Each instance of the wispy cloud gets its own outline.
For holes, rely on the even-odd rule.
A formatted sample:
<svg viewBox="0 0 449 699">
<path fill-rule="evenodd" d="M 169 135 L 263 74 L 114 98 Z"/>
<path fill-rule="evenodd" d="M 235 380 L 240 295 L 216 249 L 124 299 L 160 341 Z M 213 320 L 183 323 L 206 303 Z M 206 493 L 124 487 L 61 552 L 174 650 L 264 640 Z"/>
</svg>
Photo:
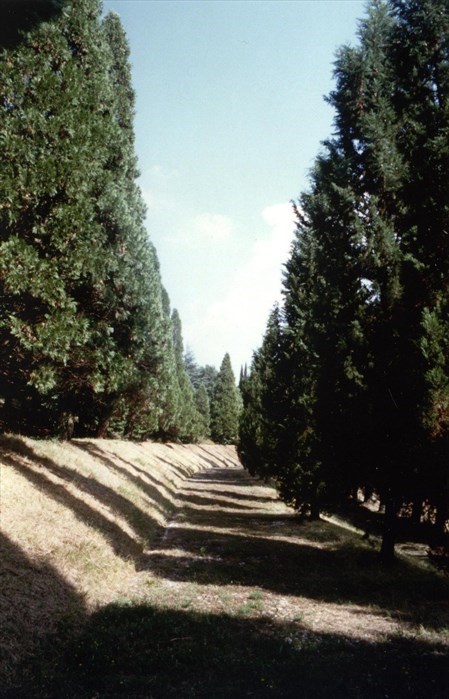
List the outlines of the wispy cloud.
<svg viewBox="0 0 449 699">
<path fill-rule="evenodd" d="M 202 249 L 211 248 L 224 245 L 231 240 L 236 230 L 236 225 L 232 219 L 224 215 L 215 213 L 204 212 L 192 217 L 184 223 L 178 226 L 173 233 L 169 234 L 166 238 L 171 244 L 180 244 L 186 248 L 192 248 L 197 250 L 200 245 Z"/>
<path fill-rule="evenodd" d="M 145 203 L 149 211 L 153 212 L 171 210 L 175 209 L 175 200 L 173 196 L 173 181 L 177 180 L 180 174 L 178 170 L 174 169 L 169 169 L 157 164 L 153 164 L 150 168 L 145 169 L 142 174 L 139 183 Z"/>
<path fill-rule="evenodd" d="M 222 243 L 228 241 L 232 236 L 235 227 L 233 222 L 229 217 L 219 214 L 213 214 L 205 212 L 195 217 L 192 224 L 192 233 L 194 238 L 209 243 Z"/>
<path fill-rule="evenodd" d="M 294 230 L 293 212 L 290 204 L 277 204 L 263 209 L 262 217 L 270 229 L 269 235 L 255 242 L 249 255 L 239 268 L 235 271 L 226 295 L 221 299 L 211 300 L 208 305 L 203 306 L 203 313 L 197 306 L 196 313 L 197 319 L 185 325 L 185 335 L 189 346 L 203 348 L 205 360 L 198 354 L 198 361 L 214 362 L 218 366 L 225 352 L 230 353 L 235 371 L 239 370 L 240 365 L 249 362 L 253 353 L 260 345 L 265 328 L 268 315 L 274 303 L 281 299 L 281 289 L 282 267 L 288 257 Z"/>
</svg>

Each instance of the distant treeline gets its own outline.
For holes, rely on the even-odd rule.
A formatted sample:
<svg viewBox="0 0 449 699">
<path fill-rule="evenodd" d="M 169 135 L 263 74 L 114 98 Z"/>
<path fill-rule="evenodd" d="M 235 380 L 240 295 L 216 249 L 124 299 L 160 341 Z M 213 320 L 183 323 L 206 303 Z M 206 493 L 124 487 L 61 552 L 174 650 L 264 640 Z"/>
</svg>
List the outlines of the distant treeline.
<svg viewBox="0 0 449 699">
<path fill-rule="evenodd" d="M 310 187 L 294 205 L 297 224 L 296 238 L 285 270 L 283 307 L 272 310 L 264 340 L 243 383 L 244 410 L 240 432 L 240 458 L 251 472 L 276 479 L 282 498 L 313 515 L 363 491 L 367 497 L 375 491 L 386 508 L 382 555 L 387 560 L 393 555 L 397 514 L 406 507 L 417 523 L 426 511 L 438 535 L 443 536 L 448 515 L 449 457 L 449 5 L 447 0 L 372 0 L 359 27 L 359 44 L 353 48 L 344 45 L 337 53 L 334 72 L 335 88 L 327 99 L 335 111 L 333 135 L 323 143 L 310 177 Z"/>
<path fill-rule="evenodd" d="M 0 147 L 0 429 L 41 436 L 105 435 L 196 441 L 210 436 L 224 442 L 236 441 L 239 399 L 228 354 L 219 373 L 212 367 L 198 368 L 191 356 L 184 362 L 181 324 L 177 310 L 171 312 L 168 294 L 162 286 L 157 256 L 144 225 L 145 207 L 139 186 L 133 127 L 134 105 L 127 38 L 116 13 L 102 18 L 99 0 L 28 0 L 22 3 L 5 2 L 0 9 Z"/>
</svg>

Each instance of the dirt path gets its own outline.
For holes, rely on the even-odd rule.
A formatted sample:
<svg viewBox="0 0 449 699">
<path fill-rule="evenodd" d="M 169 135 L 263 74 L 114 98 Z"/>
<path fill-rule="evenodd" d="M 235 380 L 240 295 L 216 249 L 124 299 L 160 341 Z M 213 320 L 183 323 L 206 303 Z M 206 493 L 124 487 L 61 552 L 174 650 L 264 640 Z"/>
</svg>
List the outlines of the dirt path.
<svg viewBox="0 0 449 699">
<path fill-rule="evenodd" d="M 234 447 L 217 445 L 169 445 L 80 440 L 67 444 L 46 443 L 15 437 L 3 437 L 2 495 L 8 506 L 2 513 L 2 563 L 3 617 L 1 650 L 7 650 L 4 676 L 12 692 L 0 696 L 72 697 L 78 699 L 126 697 L 130 699 L 276 697 L 300 699 L 382 699 L 395 697 L 446 699 L 449 682 L 449 582 L 419 561 L 403 555 L 393 569 L 379 568 L 375 549 L 352 526 L 340 527 L 337 521 L 299 522 L 292 510 L 280 502 L 274 489 L 249 476 L 239 464 Z"/>
<path fill-rule="evenodd" d="M 435 577 L 424 570 L 411 570 L 407 561 L 401 561 L 394 571 L 379 570 L 374 551 L 358 534 L 327 521 L 299 523 L 292 510 L 281 503 L 273 489 L 248 476 L 233 456 L 223 463 L 204 448 L 202 458 L 210 460 L 210 467 L 183 481 L 177 496 L 179 508 L 155 547 L 144 551 L 135 578 L 135 597 L 106 607 L 90 618 L 80 663 L 90 678 L 90 696 L 148 698 L 180 697 L 191 698 L 288 697 L 292 699 L 365 699 L 446 697 L 449 680 L 449 635 L 442 614 L 441 600 L 448 588 L 435 588 Z"/>
<path fill-rule="evenodd" d="M 365 571 L 361 570 L 356 580 L 351 580 L 350 547 L 354 539 L 354 533 L 324 521 L 300 524 L 294 512 L 280 501 L 274 489 L 249 476 L 236 459 L 223 468 L 215 466 L 186 480 L 179 493 L 180 509 L 167 528 L 157 547 L 145 553 L 141 568 L 150 573 L 155 586 L 149 599 L 177 608 L 265 619 L 292 626 L 286 629 L 286 637 L 291 633 L 344 633 L 345 637 L 371 642 L 384 641 L 397 633 L 404 634 L 399 600 L 393 602 L 393 610 L 383 608 L 383 602 L 378 595 L 370 596 L 373 586 L 370 582 L 373 572 L 368 563 Z"/>
</svg>

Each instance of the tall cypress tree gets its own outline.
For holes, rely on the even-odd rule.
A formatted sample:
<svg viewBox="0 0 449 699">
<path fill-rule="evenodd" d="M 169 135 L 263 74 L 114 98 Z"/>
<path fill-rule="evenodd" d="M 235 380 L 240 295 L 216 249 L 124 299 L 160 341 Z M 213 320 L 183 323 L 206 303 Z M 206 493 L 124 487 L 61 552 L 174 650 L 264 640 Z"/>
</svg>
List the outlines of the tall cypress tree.
<svg viewBox="0 0 449 699">
<path fill-rule="evenodd" d="M 335 71 L 336 87 L 329 100 L 336 110 L 334 138 L 327 142 L 313 172 L 311 191 L 301 197 L 298 213 L 298 237 L 287 267 L 285 309 L 285 366 L 290 365 L 291 387 L 286 395 L 290 406 L 287 422 L 292 445 L 285 461 L 290 464 L 299 497 L 306 498 L 305 484 L 321 498 L 333 494 L 342 497 L 347 489 L 370 480 L 387 505 L 381 556 L 388 561 L 394 554 L 395 518 L 402 503 L 431 497 L 437 505 L 437 489 L 441 491 L 438 507 L 443 522 L 447 505 L 447 471 L 442 464 L 447 442 L 447 281 L 448 151 L 447 110 L 449 10 L 445 2 L 391 0 L 387 3 L 375 1 L 369 7 L 366 19 L 360 24 L 360 46 L 355 49 L 344 47 L 338 54 Z"/>
<path fill-rule="evenodd" d="M 289 488 L 299 504 L 309 505 L 313 514 L 318 514 L 319 506 L 349 492 L 362 476 L 360 472 L 360 428 L 363 388 L 363 308 L 366 292 L 360 280 L 361 256 L 361 242 L 357 224 L 356 194 L 351 186 L 350 163 L 338 142 L 328 142 L 324 153 L 317 161 L 312 177 L 311 191 L 301 197 L 298 213 L 297 240 L 288 263 L 285 280 L 286 352 L 284 373 L 290 377 L 287 392 L 293 429 L 287 438 L 292 444 L 287 460 L 292 462 L 293 479 Z"/>
<path fill-rule="evenodd" d="M 185 442 L 195 442 L 202 436 L 200 427 L 201 417 L 197 408 L 194 391 L 184 361 L 184 352 L 181 322 L 178 311 L 174 308 L 171 318 L 173 345 L 174 373 L 174 410 L 167 429 L 168 438 Z"/>
<path fill-rule="evenodd" d="M 110 177 L 109 186 L 102 201 L 102 223 L 107 233 L 113 263 L 105 283 L 104 302 L 101 311 L 101 320 L 113 329 L 114 356 L 109 369 L 109 382 L 96 401 L 101 414 L 100 428 L 104 432 L 108 417 L 115 409 L 117 401 L 124 398 L 128 406 L 127 431 L 131 435 L 137 414 L 145 415 L 145 430 L 154 429 L 157 423 L 157 412 L 154 408 L 154 384 L 158 381 L 168 340 L 168 326 L 164 318 L 161 281 L 156 253 L 147 236 L 144 224 L 145 207 L 136 179 L 138 175 L 134 144 L 134 93 L 132 89 L 128 42 L 118 16 L 112 12 L 103 20 L 103 29 L 110 51 L 109 77 L 114 96 L 114 111 L 111 116 L 117 127 L 119 139 L 110 144 L 108 171 Z M 162 382 L 159 389 L 162 394 L 164 388 Z"/>
<path fill-rule="evenodd" d="M 421 493 L 420 499 L 428 497 L 437 508 L 437 523 L 440 536 L 449 513 L 449 471 L 447 465 L 448 425 L 446 414 L 448 373 L 446 337 L 449 330 L 447 304 L 449 289 L 449 243 L 447 234 L 449 218 L 449 7 L 444 0 L 402 3 L 392 0 L 392 13 L 396 22 L 391 51 L 396 70 L 397 91 L 395 97 L 396 110 L 403 126 L 398 137 L 398 147 L 408 165 L 409 176 L 404 179 L 402 195 L 404 201 L 403 242 L 406 254 L 403 274 L 404 282 L 404 304 L 408 309 L 406 320 L 412 329 L 412 345 L 409 352 L 408 366 L 419 370 L 414 401 L 420 412 L 417 418 L 424 429 L 425 453 L 415 468 L 416 489 Z"/>
<path fill-rule="evenodd" d="M 238 435 L 239 415 L 239 398 L 234 375 L 229 354 L 226 353 L 222 362 L 216 381 L 210 408 L 211 410 L 211 436 L 214 441 L 221 444 L 233 444 L 237 442 Z"/>
<path fill-rule="evenodd" d="M 104 434 L 111 416 L 118 406 L 127 413 L 125 430 L 132 434 L 135 415 L 146 416 L 140 434 L 157 429 L 166 382 L 159 381 L 171 329 L 163 310 L 163 298 L 157 257 L 144 228 L 145 209 L 137 181 L 133 126 L 134 97 L 131 85 L 127 41 L 117 16 L 110 15 L 100 27 L 100 6 L 98 0 L 82 0 L 68 3 L 65 12 L 52 22 L 43 23 L 24 36 L 20 45 L 2 51 L 0 69 L 2 73 L 0 127 L 5 156 L 0 172 L 1 186 L 5 196 L 0 214 L 1 246 L 0 279 L 1 285 L 0 348 L 1 360 L 0 392 L 5 402 L 4 414 L 10 428 L 56 432 L 59 423 L 74 414 L 79 416 L 79 427 L 83 432 Z"/>
<path fill-rule="evenodd" d="M 64 13 L 54 21 L 41 24 L 26 35 L 17 47 L 1 51 L 1 95 L 0 132 L 3 154 L 0 185 L 3 193 L 0 225 L 1 237 L 0 265 L 1 295 L 0 339 L 1 369 L 0 392 L 5 398 L 5 415 L 13 428 L 40 422 L 47 429 L 53 430 L 63 409 L 64 378 L 76 376 L 78 384 L 100 385 L 105 353 L 96 344 L 98 329 L 82 308 L 83 289 L 90 289 L 90 295 L 101 295 L 110 257 L 105 253 L 106 236 L 98 214 L 98 202 L 105 188 L 107 163 L 114 127 L 109 115 L 113 100 L 108 81 L 108 50 L 99 38 L 99 4 L 94 0 L 81 0 L 76 6 L 69 4 Z"/>
<path fill-rule="evenodd" d="M 195 403 L 198 415 L 197 437 L 199 441 L 206 439 L 210 437 L 210 400 L 205 386 L 202 383 L 195 391 Z"/>
<path fill-rule="evenodd" d="M 448 161 L 447 75 L 449 11 L 446 3 L 393 1 L 385 7 L 376 2 L 362 28 L 363 80 L 353 104 L 362 104 L 353 118 L 360 135 L 358 143 L 365 179 L 364 196 L 370 203 L 364 227 L 371 250 L 371 269 L 367 271 L 375 292 L 369 309 L 370 327 L 371 370 L 367 374 L 372 407 L 373 453 L 377 462 L 373 477 L 386 503 L 386 512 L 382 556 L 391 560 L 393 553 L 396 515 L 402 503 L 414 499 L 418 505 L 427 490 L 422 487 L 439 472 L 440 450 L 423 416 L 432 403 L 432 368 L 429 362 L 435 350 L 423 354 L 423 329 L 433 315 L 433 323 L 444 318 L 439 301 L 447 296 L 448 246 L 444 231 L 447 225 L 448 207 L 447 173 Z"/>
<path fill-rule="evenodd" d="M 239 433 L 238 452 L 243 464 L 252 475 L 275 478 L 288 501 L 296 503 L 295 498 L 288 495 L 290 470 L 286 456 L 293 441 L 285 430 L 288 416 L 288 385 L 291 378 L 284 373 L 286 366 L 286 347 L 279 308 L 275 307 L 269 317 L 266 330 L 261 348 L 254 354 L 250 369 L 241 383 L 243 407 L 239 424 Z"/>
</svg>

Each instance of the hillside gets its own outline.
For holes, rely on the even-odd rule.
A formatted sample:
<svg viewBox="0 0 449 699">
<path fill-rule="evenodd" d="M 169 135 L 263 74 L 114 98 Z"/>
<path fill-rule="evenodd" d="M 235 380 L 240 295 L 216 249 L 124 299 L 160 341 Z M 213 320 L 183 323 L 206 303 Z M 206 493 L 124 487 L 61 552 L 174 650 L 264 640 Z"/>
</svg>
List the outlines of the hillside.
<svg viewBox="0 0 449 699">
<path fill-rule="evenodd" d="M 37 441 L 5 435 L 1 439 L 1 581 L 0 618 L 1 638 L 0 695 L 5 697 L 58 696 L 81 697 L 211 697 L 307 697 L 444 697 L 449 679 L 448 580 L 428 567 L 426 560 L 402 554 L 394 569 L 378 568 L 374 548 L 351 529 L 331 522 L 300 523 L 292 511 L 279 501 L 273 489 L 249 477 L 241 467 L 232 446 L 135 443 L 107 440 L 75 440 L 66 443 Z"/>
</svg>

